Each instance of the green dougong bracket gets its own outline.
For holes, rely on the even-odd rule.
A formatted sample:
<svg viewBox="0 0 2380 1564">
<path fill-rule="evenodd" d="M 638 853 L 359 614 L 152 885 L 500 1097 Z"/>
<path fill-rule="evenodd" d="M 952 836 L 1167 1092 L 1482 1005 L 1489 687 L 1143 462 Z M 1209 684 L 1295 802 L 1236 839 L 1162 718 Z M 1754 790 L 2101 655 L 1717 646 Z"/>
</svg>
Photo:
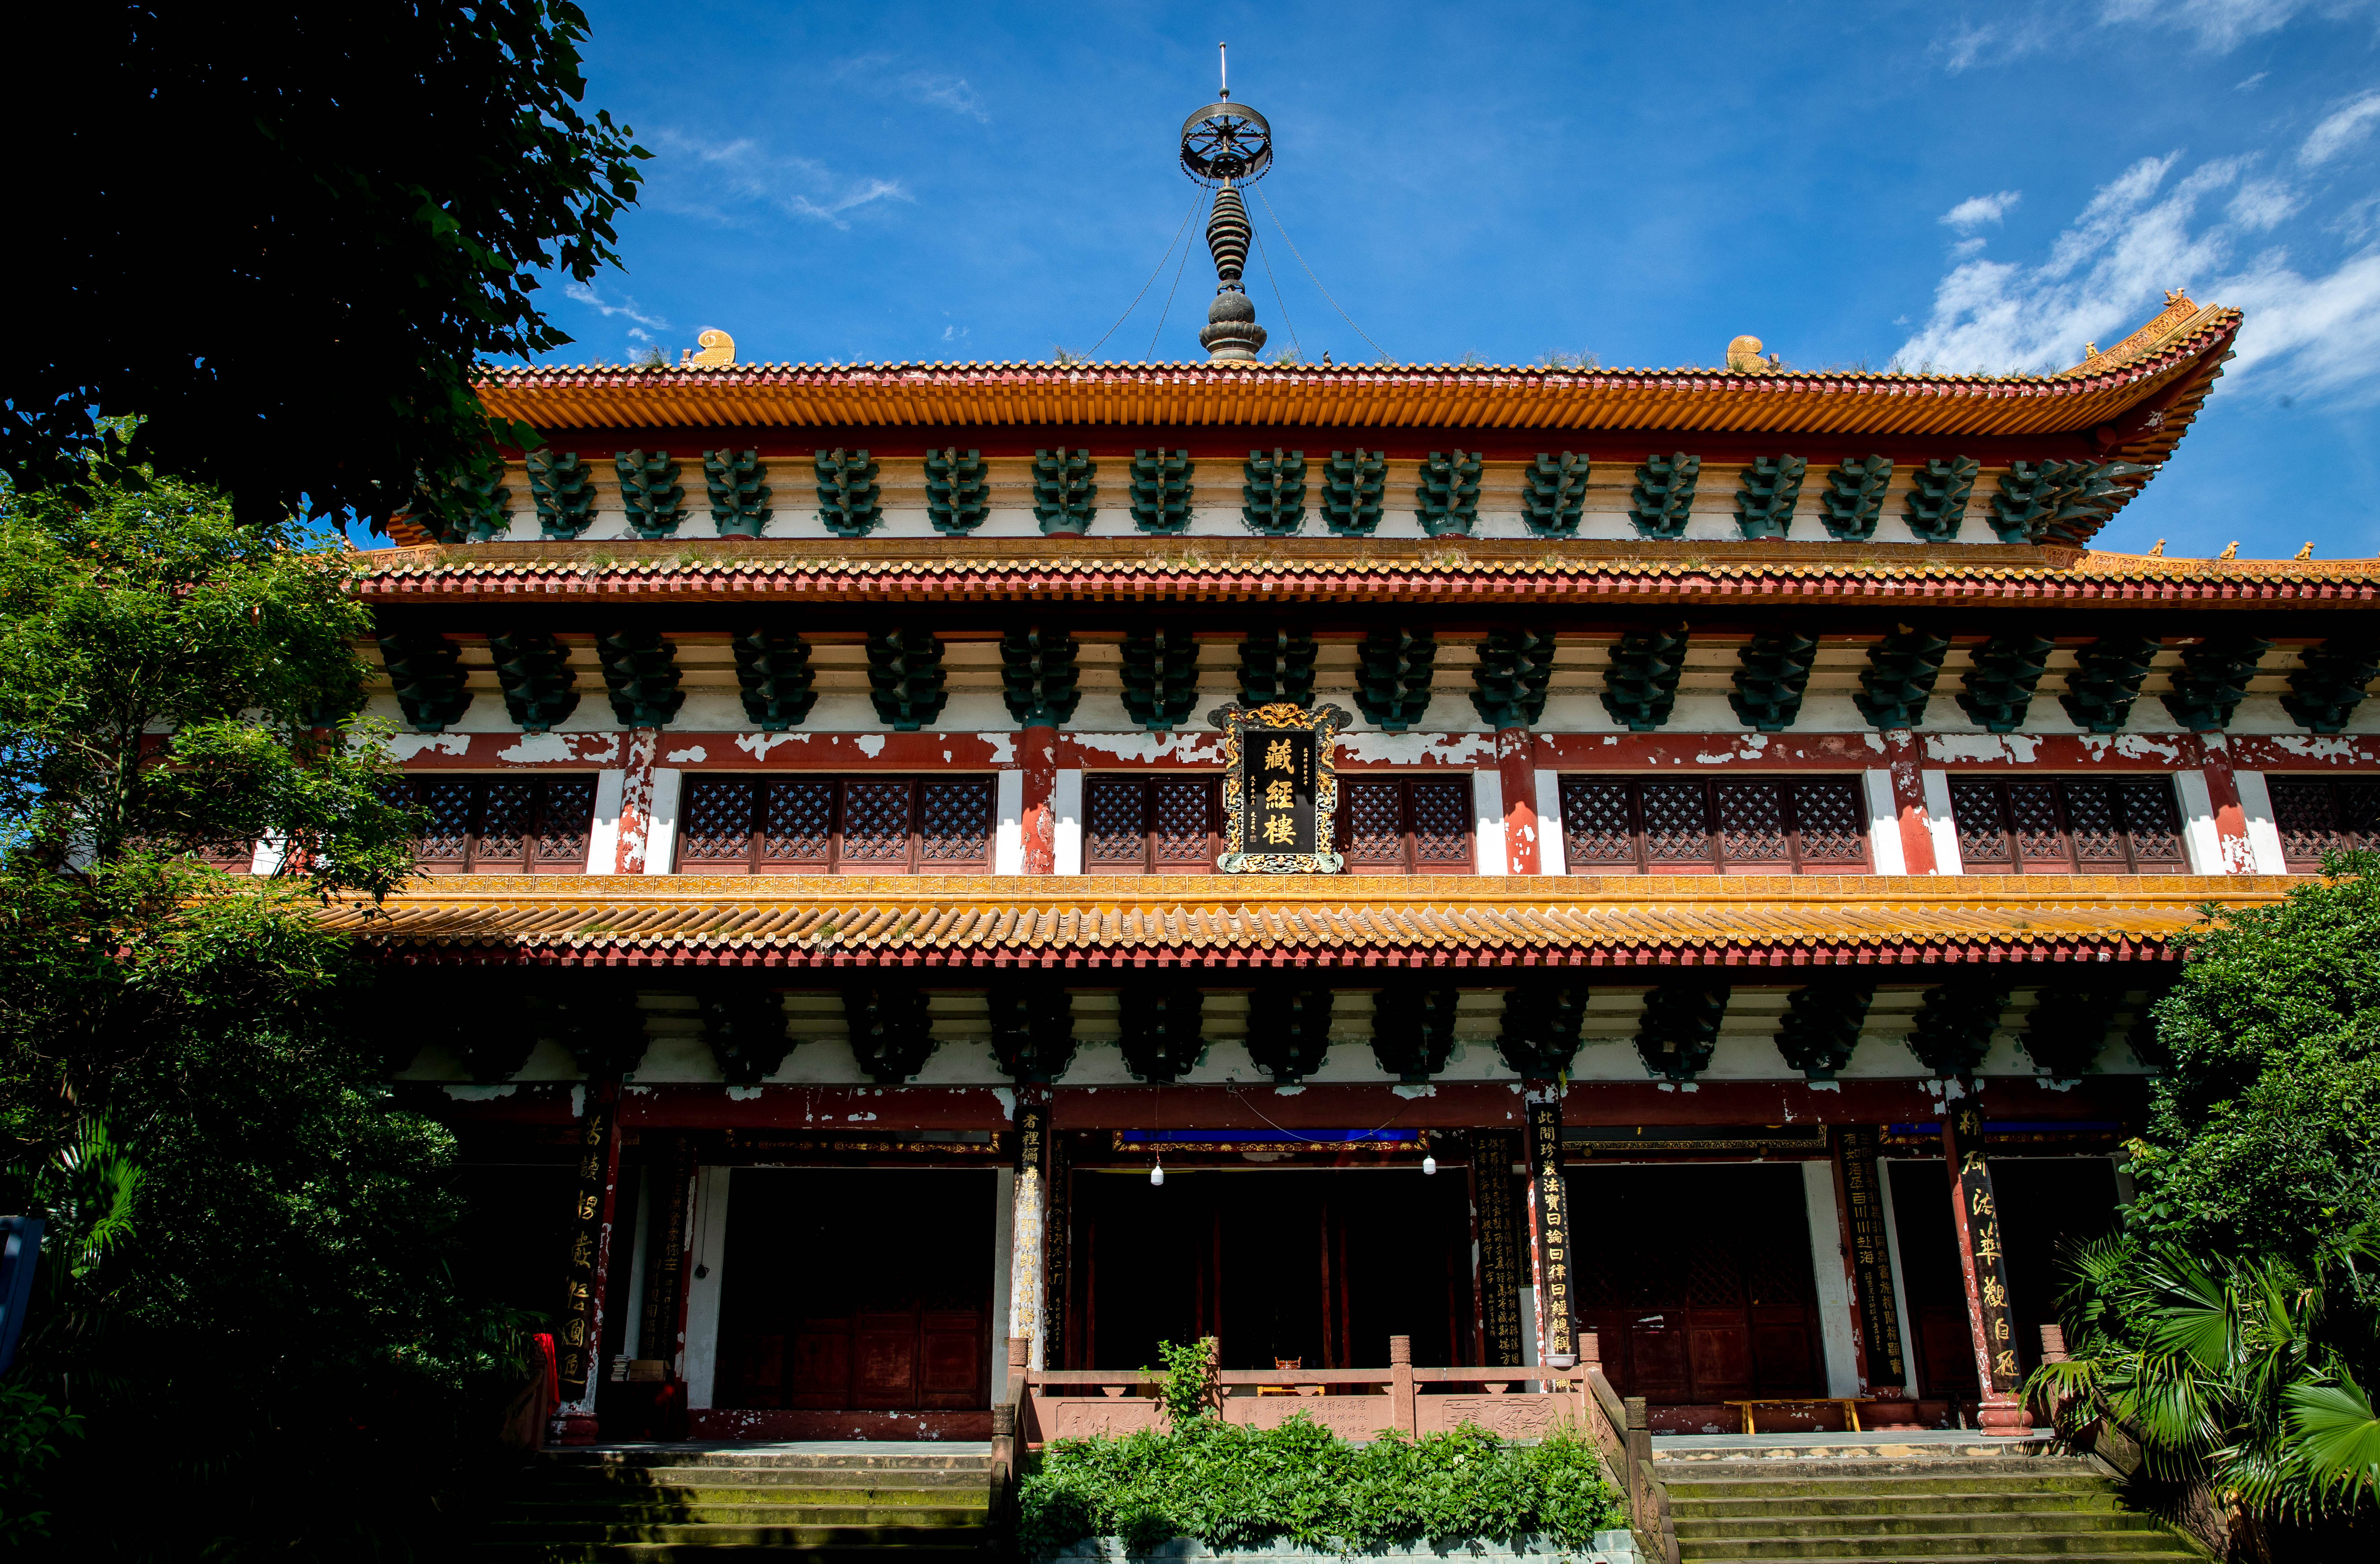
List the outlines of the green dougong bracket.
<svg viewBox="0 0 2380 1564">
<path fill-rule="evenodd" d="M 656 632 L 648 630 L 603 637 L 598 640 L 598 656 L 613 711 L 622 722 L 631 727 L 661 727 L 672 721 L 686 698 L 674 661 L 674 647 Z"/>
<path fill-rule="evenodd" d="M 1129 477 L 1130 513 L 1136 532 L 1153 535 L 1175 535 L 1186 532 L 1191 523 L 1195 467 L 1186 449 L 1168 453 L 1160 449 L 1135 451 Z"/>
<path fill-rule="evenodd" d="M 556 453 L 541 450 L 528 453 L 525 458 L 533 504 L 539 516 L 541 537 L 550 540 L 574 540 L 586 530 L 594 519 L 594 494 L 591 473 L 574 452 Z"/>
<path fill-rule="evenodd" d="M 408 725 L 417 733 L 438 733 L 462 717 L 473 699 L 460 661 L 460 648 L 442 635 L 419 631 L 380 635 L 378 642 L 383 663 Z"/>
<path fill-rule="evenodd" d="M 1688 649 L 1688 636 L 1658 631 L 1628 632 L 1609 650 L 1602 703 L 1608 714 L 1634 733 L 1658 731 L 1670 718 Z"/>
<path fill-rule="evenodd" d="M 781 732 L 801 724 L 818 701 L 810 648 L 800 636 L 755 630 L 735 634 L 732 643 L 743 707 L 748 719 L 763 732 Z"/>
<path fill-rule="evenodd" d="M 2029 633 L 1998 636 L 1975 650 L 1956 702 L 1970 719 L 1995 734 L 2014 733 L 2023 724 L 2034 695 L 2054 648 L 2053 641 Z"/>
<path fill-rule="evenodd" d="M 1403 1085 L 1426 1083 L 1445 1068 L 1452 1050 L 1460 996 L 1457 988 L 1434 987 L 1415 990 L 1384 989 L 1375 996 L 1371 1045 L 1376 1061 L 1383 1071 L 1396 1074 Z"/>
<path fill-rule="evenodd" d="M 2168 713 L 2188 732 L 2213 732 L 2227 728 L 2256 673 L 2259 660 L 2273 648 L 2271 642 L 2250 635 L 2212 636 L 2181 649 L 2181 669 L 2173 675 L 2171 690 L 2160 697 Z"/>
<path fill-rule="evenodd" d="M 1876 988 L 1873 982 L 1832 976 L 1817 979 L 1792 992 L 1777 1034 L 1777 1045 L 1785 1063 L 1813 1081 L 1831 1081 L 1848 1065 L 1859 1039 Z"/>
<path fill-rule="evenodd" d="M 871 631 L 866 645 L 871 699 L 880 719 L 900 732 L 918 732 L 940 716 L 948 699 L 942 646 L 932 634 L 916 629 L 895 628 Z"/>
<path fill-rule="evenodd" d="M 1071 721 L 1080 699 L 1077 646 L 1070 633 L 1032 627 L 1006 631 L 1001 642 L 1002 692 L 1010 714 L 1020 727 L 1058 726 Z"/>
<path fill-rule="evenodd" d="M 1949 642 L 1921 630 L 1903 630 L 1869 648 L 1867 666 L 1860 673 L 1860 690 L 1852 697 L 1857 709 L 1879 731 L 1909 730 L 1922 725 L 1930 696 L 1949 649 Z"/>
<path fill-rule="evenodd" d="M 1755 637 L 1739 651 L 1730 704 L 1742 722 L 1762 733 L 1784 732 L 1796 721 L 1814 663 L 1817 644 L 1815 638 L 1790 633 L 1766 633 Z"/>
<path fill-rule="evenodd" d="M 567 651 L 549 631 L 525 631 L 516 634 L 490 635 L 489 644 L 509 716 L 524 733 L 545 733 L 572 715 L 579 701 Z"/>
<path fill-rule="evenodd" d="M 1682 538 L 1689 521 L 1701 466 L 1701 457 L 1679 452 L 1668 457 L 1653 455 L 1638 467 L 1631 495 L 1630 519 L 1642 538 L 1674 540 Z"/>
<path fill-rule="evenodd" d="M 1433 632 L 1427 628 L 1374 628 L 1360 646 L 1354 700 L 1366 718 L 1387 732 L 1403 732 L 1421 720 L 1429 703 L 1436 647 Z"/>
<path fill-rule="evenodd" d="M 702 454 L 710 510 L 718 537 L 759 538 L 773 515 L 767 467 L 753 451 L 737 452 L 722 449 Z"/>
<path fill-rule="evenodd" d="M 1055 537 L 1079 537 L 1088 533 L 1097 511 L 1097 468 L 1087 449 L 1070 452 L 1060 450 L 1036 450 L 1032 472 L 1033 509 L 1043 534 Z"/>
<path fill-rule="evenodd" d="M 1244 467 L 1242 517 L 1250 531 L 1260 536 L 1287 537 L 1295 535 L 1302 526 L 1305 513 L 1305 461 L 1302 452 L 1275 450 L 1269 454 L 1252 450 Z"/>
<path fill-rule="evenodd" d="M 1416 517 L 1427 537 L 1469 536 L 1475 521 L 1483 458 L 1482 454 L 1455 451 L 1449 455 L 1432 452 L 1420 466 L 1416 491 Z"/>
<path fill-rule="evenodd" d="M 2003 984 L 1963 982 L 1926 989 L 1913 1021 L 1908 1045 L 1920 1061 L 1938 1078 L 1969 1081 L 1988 1054 L 1993 1037 L 2010 998 L 2010 988 Z"/>
<path fill-rule="evenodd" d="M 1239 679 L 1240 705 L 1251 709 L 1283 703 L 1305 709 L 1313 706 L 1317 649 L 1311 634 L 1302 631 L 1278 630 L 1248 633 L 1239 648 Z"/>
<path fill-rule="evenodd" d="M 1730 987 L 1687 979 L 1662 983 L 1646 993 L 1635 1044 L 1649 1074 L 1674 1082 L 1692 1081 L 1708 1065 L 1730 993 Z"/>
<path fill-rule="evenodd" d="M 1882 455 L 1871 455 L 1864 458 L 1847 458 L 1826 474 L 1826 486 L 1818 496 L 1819 518 L 1831 538 L 1843 541 L 1863 541 L 1873 538 L 1894 470 L 1894 463 Z"/>
<path fill-rule="evenodd" d="M 2106 734 L 2119 732 L 2127 721 L 2159 645 L 2155 638 L 2136 637 L 2103 637 L 2077 653 L 2077 669 L 2068 676 L 2066 692 L 2059 697 L 2061 706 L 2072 721 L 2088 733 Z"/>
<path fill-rule="evenodd" d="M 650 540 L 673 536 L 686 515 L 685 495 L 679 467 L 665 451 L 647 452 L 633 450 L 615 454 L 615 464 L 625 515 L 630 529 L 640 539 Z"/>
<path fill-rule="evenodd" d="M 1380 520 L 1385 485 L 1385 457 L 1381 452 L 1366 453 L 1359 448 L 1351 454 L 1332 451 L 1323 475 L 1321 505 L 1326 529 L 1334 536 L 1368 536 L 1375 531 Z"/>
<path fill-rule="evenodd" d="M 1473 672 L 1475 689 L 1470 698 L 1482 720 L 1496 730 L 1534 727 L 1542 718 L 1557 646 L 1550 630 L 1502 629 L 1490 631 L 1479 644 Z"/>
<path fill-rule="evenodd" d="M 1912 474 L 1912 487 L 1903 499 L 1903 520 L 1922 541 L 1938 543 L 1956 541 L 1980 467 L 1976 460 L 1958 455 L 1948 460 L 1931 459 Z"/>
<path fill-rule="evenodd" d="M 1572 538 L 1577 535 L 1591 469 L 1589 458 L 1564 451 L 1558 455 L 1540 453 L 1523 475 L 1522 520 L 1532 535 L 1544 538 Z"/>
<path fill-rule="evenodd" d="M 924 457 L 929 520 L 936 532 L 948 536 L 965 536 L 980 526 L 989 515 L 990 489 L 986 465 L 978 450 L 949 448 L 927 451 Z"/>
<path fill-rule="evenodd" d="M 820 521 L 835 536 L 846 539 L 864 538 L 881 523 L 880 469 L 866 449 L 847 451 L 841 449 L 815 451 L 814 463 Z"/>
<path fill-rule="evenodd" d="M 1806 471 L 1806 458 L 1789 455 L 1756 458 L 1741 469 L 1735 503 L 1736 516 L 1741 535 L 1747 540 L 1787 538 Z"/>
<path fill-rule="evenodd" d="M 1590 991 L 1586 985 L 1525 979 L 1507 994 L 1498 1048 L 1501 1062 L 1524 1081 L 1553 1081 L 1567 1076 L 1579 1048 Z"/>
<path fill-rule="evenodd" d="M 2301 668 L 2289 673 L 2290 693 L 2279 697 L 2281 705 L 2296 724 L 2316 734 L 2341 734 L 2356 708 L 2365 697 L 2366 688 L 2380 672 L 2380 640 L 2337 637 L 2303 650 Z"/>
<path fill-rule="evenodd" d="M 1198 698 L 1197 648 L 1188 630 L 1162 627 L 1125 633 L 1121 658 L 1122 699 L 1128 714 L 1146 731 L 1167 732 L 1189 719 Z"/>
</svg>

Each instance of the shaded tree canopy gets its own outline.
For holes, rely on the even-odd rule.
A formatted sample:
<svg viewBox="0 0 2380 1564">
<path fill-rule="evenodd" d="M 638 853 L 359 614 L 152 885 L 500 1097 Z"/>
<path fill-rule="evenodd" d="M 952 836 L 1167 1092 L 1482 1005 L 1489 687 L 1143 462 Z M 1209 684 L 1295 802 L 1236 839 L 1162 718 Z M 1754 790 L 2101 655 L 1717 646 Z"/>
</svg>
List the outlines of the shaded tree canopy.
<svg viewBox="0 0 2380 1564">
<path fill-rule="evenodd" d="M 143 413 L 143 452 L 160 469 L 225 491 L 245 520 L 299 504 L 319 516 L 351 508 L 375 521 L 411 503 L 422 473 L 435 494 L 490 463 L 490 433 L 519 441 L 527 430 L 492 430 L 470 387 L 473 365 L 492 358 L 536 355 L 569 342 L 537 309 L 538 273 L 587 281 L 615 261 L 613 219 L 636 197 L 643 152 L 606 113 L 586 109 L 578 48 L 588 23 L 567 0 L 355 0 L 337 6 L 222 6 L 167 3 L 33 7 L 14 38 L 22 59 L 13 118 L 20 163 L 57 181 L 38 222 L 21 224 L 10 258 L 20 309 L 0 407 L 0 464 L 24 490 L 68 479 L 100 418 Z"/>
</svg>

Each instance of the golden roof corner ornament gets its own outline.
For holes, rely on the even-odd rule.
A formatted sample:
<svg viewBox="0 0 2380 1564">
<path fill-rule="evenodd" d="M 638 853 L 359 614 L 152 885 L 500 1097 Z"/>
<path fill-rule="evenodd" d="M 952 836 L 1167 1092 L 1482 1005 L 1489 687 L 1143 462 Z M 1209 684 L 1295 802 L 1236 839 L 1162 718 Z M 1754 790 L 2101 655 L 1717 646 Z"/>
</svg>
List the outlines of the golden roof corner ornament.
<svg viewBox="0 0 2380 1564">
<path fill-rule="evenodd" d="M 2313 540 L 2308 540 L 2293 557 L 2295 561 L 2310 561 L 2313 555 Z"/>
<path fill-rule="evenodd" d="M 1764 344 L 1760 338 L 1745 333 L 1731 340 L 1727 350 L 1727 367 L 1730 371 L 1746 372 L 1760 372 L 1771 367 L 1762 356 Z"/>
<path fill-rule="evenodd" d="M 2165 290 L 2165 298 L 2168 306 L 2190 306 L 2191 302 L 2188 298 L 2184 288 L 2178 287 Z"/>
<path fill-rule="evenodd" d="M 2095 343 L 2085 343 L 2084 357 L 2085 361 L 2099 357 L 2099 349 Z"/>
<path fill-rule="evenodd" d="M 688 366 L 714 366 L 728 365 L 735 362 L 735 341 L 728 333 L 714 328 L 703 330 L 698 336 L 699 350 L 682 355 L 682 363 Z"/>
<path fill-rule="evenodd" d="M 2237 540 L 2233 540 L 2216 557 L 2219 560 L 2228 561 L 2235 560 L 2238 556 L 2239 544 Z"/>
<path fill-rule="evenodd" d="M 2148 553 L 2148 557 L 2162 557 L 2165 550 L 2166 540 L 2161 538 L 2155 540 L 2155 544 Z"/>
</svg>

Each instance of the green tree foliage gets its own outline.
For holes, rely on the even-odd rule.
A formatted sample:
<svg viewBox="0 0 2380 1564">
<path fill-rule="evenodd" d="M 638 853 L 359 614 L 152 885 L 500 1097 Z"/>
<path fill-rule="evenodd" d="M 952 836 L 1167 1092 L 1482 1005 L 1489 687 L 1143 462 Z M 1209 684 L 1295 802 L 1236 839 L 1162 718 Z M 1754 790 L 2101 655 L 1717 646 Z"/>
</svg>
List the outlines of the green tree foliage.
<svg viewBox="0 0 2380 1564">
<path fill-rule="evenodd" d="M 1195 1538 L 1220 1553 L 1281 1540 L 1300 1549 L 1358 1554 L 1390 1545 L 1445 1539 L 1505 1539 L 1543 1534 L 1560 1551 L 1584 1551 L 1597 1532 L 1621 1524 L 1619 1502 L 1590 1442 L 1566 1433 L 1530 1446 L 1510 1445 L 1473 1425 L 1412 1439 L 1388 1433 L 1365 1445 L 1351 1444 L 1299 1414 L 1275 1429 L 1257 1429 L 1199 1416 L 1172 1431 L 1055 1442 L 1018 1486 L 1019 1543 L 1027 1557 L 1045 1556 L 1087 1536 L 1118 1534 L 1136 1555 L 1180 1535 Z"/>
<path fill-rule="evenodd" d="M 2359 853 L 2332 859 L 2323 879 L 2300 885 L 2271 907 L 2209 911 L 2206 922 L 2182 939 L 2190 958 L 2179 983 L 2154 1009 L 2159 1048 L 2168 1057 L 2144 1135 L 2129 1146 L 2137 1193 L 2122 1232 L 2075 1251 L 2061 1307 L 2071 1361 L 2041 1367 L 2033 1389 L 2068 1400 L 2062 1417 L 2070 1427 L 2104 1416 L 2142 1446 L 2152 1473 L 2170 1480 L 2204 1480 L 2265 1526 L 2380 1524 L 2380 1429 L 2366 1388 L 2380 1380 L 2380 857 Z"/>
<path fill-rule="evenodd" d="M 613 221 L 637 194 L 642 150 L 604 113 L 583 104 L 585 16 L 566 0 L 361 0 L 342 6 L 103 6 L 30 9 L 11 38 L 18 51 L 55 67 L 24 74 L 13 91 L 15 151 L 27 165 L 58 171 L 75 188 L 10 247 L 22 315 L 1 394 L 0 465 L 29 489 L 70 478 L 69 453 L 96 440 L 93 414 L 152 413 L 149 451 L 161 466 L 226 490 L 245 518 L 271 518 L 301 501 L 319 515 L 351 508 L 376 519 L 407 504 L 423 472 L 442 500 L 458 478 L 488 467 L 490 426 L 470 387 L 475 363 L 540 354 L 570 341 L 537 308 L 540 274 L 587 284 L 615 261 Z M 496 432 L 533 445 L 516 425 Z"/>
<path fill-rule="evenodd" d="M 394 1105 L 357 1018 L 374 1012 L 370 969 L 316 917 L 324 898 L 372 899 L 409 874 L 412 813 L 379 796 L 391 768 L 370 725 L 356 722 L 363 669 L 351 648 L 367 625 L 338 549 L 291 525 L 238 525 L 215 491 L 138 473 L 0 503 L 0 1208 L 37 1210 L 51 1223 L 15 1384 L 79 1421 L 42 1483 L 55 1544 L 81 1557 L 348 1557 L 423 1514 L 434 1485 L 514 1367 L 514 1322 L 460 1298 L 448 1265 L 458 1210 L 443 1183 L 455 1152 L 447 1131 Z M 226 874 L 205 860 L 243 855 L 258 838 L 287 847 L 278 875 Z M 141 1502 L 121 1501 L 135 1472 Z"/>
</svg>

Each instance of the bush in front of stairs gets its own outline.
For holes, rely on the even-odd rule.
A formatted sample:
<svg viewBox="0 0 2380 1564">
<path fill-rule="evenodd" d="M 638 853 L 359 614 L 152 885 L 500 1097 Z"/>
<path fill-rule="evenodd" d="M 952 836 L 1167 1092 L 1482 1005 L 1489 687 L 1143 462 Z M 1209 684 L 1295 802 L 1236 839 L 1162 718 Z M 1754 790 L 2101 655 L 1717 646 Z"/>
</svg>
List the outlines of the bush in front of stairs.
<svg viewBox="0 0 2380 1564">
<path fill-rule="evenodd" d="M 1275 1429 L 1256 1429 L 1201 1417 L 1176 1430 L 1054 1442 L 1038 1460 L 1018 1486 L 1019 1543 L 1028 1557 L 1042 1557 L 1090 1536 L 1118 1535 L 1135 1552 L 1182 1535 L 1220 1550 L 1258 1546 L 1275 1538 L 1318 1551 L 1348 1551 L 1436 1539 L 1546 1537 L 1560 1547 L 1587 1550 L 1597 1531 L 1622 1525 L 1621 1505 L 1588 1439 L 1564 1431 L 1534 1445 L 1512 1444 L 1473 1425 L 1415 1439 L 1386 1433 L 1368 1444 L 1352 1444 L 1299 1414 Z"/>
</svg>

